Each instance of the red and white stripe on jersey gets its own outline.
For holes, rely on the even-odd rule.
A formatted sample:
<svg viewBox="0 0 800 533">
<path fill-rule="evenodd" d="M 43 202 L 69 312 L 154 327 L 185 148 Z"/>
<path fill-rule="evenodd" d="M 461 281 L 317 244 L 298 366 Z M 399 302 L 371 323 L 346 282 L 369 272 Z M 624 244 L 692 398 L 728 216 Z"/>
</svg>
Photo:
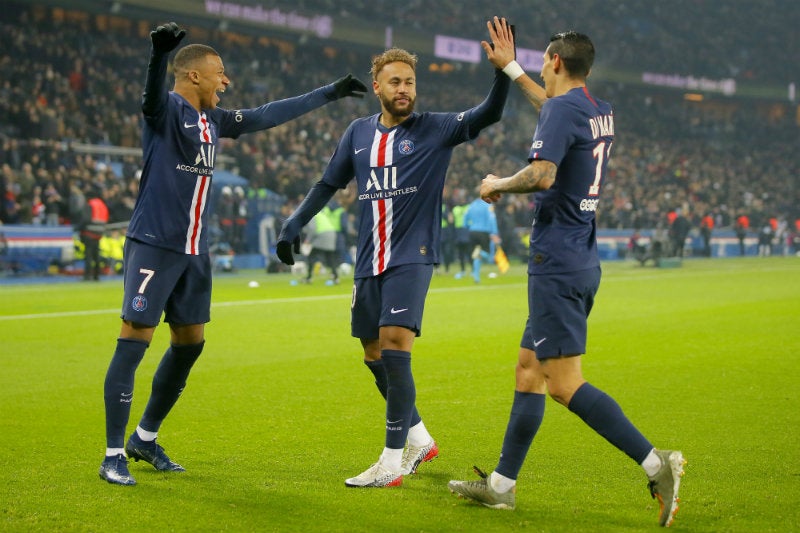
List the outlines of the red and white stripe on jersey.
<svg viewBox="0 0 800 533">
<path fill-rule="evenodd" d="M 370 167 L 372 168 L 388 166 L 393 164 L 393 150 L 395 129 L 388 133 L 382 133 L 376 128 L 370 154 Z"/>
<path fill-rule="evenodd" d="M 372 230 L 373 250 L 372 266 L 374 275 L 380 274 L 386 270 L 392 253 L 393 207 L 391 198 L 372 200 L 373 226 Z M 388 133 L 382 133 L 376 128 L 370 153 L 370 168 L 378 168 L 393 165 L 393 160 L 395 129 Z"/>
<path fill-rule="evenodd" d="M 373 225 L 372 233 L 373 245 L 373 256 L 372 260 L 373 274 L 378 275 L 385 271 L 391 258 L 392 252 L 393 203 L 391 198 L 372 201 Z"/>
<path fill-rule="evenodd" d="M 203 230 L 202 223 L 202 214 L 205 208 L 209 193 L 211 181 L 211 177 L 202 175 L 197 177 L 189 214 L 189 227 L 188 225 L 185 247 L 185 254 L 197 255 L 199 251 L 200 238 Z M 209 125 L 205 113 L 201 113 L 199 120 L 199 133 L 201 142 L 208 143 L 212 142 Z"/>
<path fill-rule="evenodd" d="M 207 121 L 206 113 L 201 113 L 200 118 L 199 126 L 200 132 L 200 138 L 201 142 L 209 143 L 212 142 L 209 125 Z"/>
<path fill-rule="evenodd" d="M 211 181 L 210 176 L 198 176 L 197 178 L 189 214 L 190 219 L 186 239 L 185 254 L 198 255 L 199 251 L 200 238 L 203 229 L 202 224 L 202 214 L 205 208 Z"/>
</svg>

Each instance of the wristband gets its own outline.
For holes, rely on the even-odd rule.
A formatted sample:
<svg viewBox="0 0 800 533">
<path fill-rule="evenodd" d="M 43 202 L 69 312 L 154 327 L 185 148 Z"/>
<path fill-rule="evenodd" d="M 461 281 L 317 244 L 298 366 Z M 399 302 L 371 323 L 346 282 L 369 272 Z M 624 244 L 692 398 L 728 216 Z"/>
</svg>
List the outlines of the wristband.
<svg viewBox="0 0 800 533">
<path fill-rule="evenodd" d="M 513 81 L 514 81 L 525 73 L 521 66 L 514 60 L 512 60 L 501 70 Z"/>
</svg>

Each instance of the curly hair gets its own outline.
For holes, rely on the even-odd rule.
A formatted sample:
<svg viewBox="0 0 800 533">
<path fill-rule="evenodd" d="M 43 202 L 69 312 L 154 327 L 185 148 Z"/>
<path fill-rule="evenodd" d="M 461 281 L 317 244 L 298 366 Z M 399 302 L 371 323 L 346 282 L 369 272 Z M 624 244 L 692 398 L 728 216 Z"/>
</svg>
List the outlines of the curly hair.
<svg viewBox="0 0 800 533">
<path fill-rule="evenodd" d="M 373 80 L 376 80 L 379 73 L 384 67 L 386 65 L 393 62 L 402 62 L 408 64 L 415 72 L 418 59 L 416 55 L 409 52 L 403 49 L 397 48 L 390 48 L 380 54 L 373 57 L 371 70 L 370 71 Z"/>
</svg>

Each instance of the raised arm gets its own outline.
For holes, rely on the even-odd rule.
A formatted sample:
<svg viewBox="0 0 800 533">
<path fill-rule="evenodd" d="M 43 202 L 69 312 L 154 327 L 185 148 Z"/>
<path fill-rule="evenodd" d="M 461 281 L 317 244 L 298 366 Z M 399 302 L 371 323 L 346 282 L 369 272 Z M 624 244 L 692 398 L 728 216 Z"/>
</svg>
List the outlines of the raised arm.
<svg viewBox="0 0 800 533">
<path fill-rule="evenodd" d="M 474 138 L 484 128 L 499 121 L 502 117 L 503 110 L 508 94 L 510 86 L 510 82 L 507 77 L 497 70 L 493 84 L 487 97 L 478 105 L 472 109 L 468 116 L 470 132 L 470 137 Z"/>
<path fill-rule="evenodd" d="M 239 133 L 246 133 L 268 129 L 287 122 L 333 101 L 346 97 L 356 97 L 361 98 L 367 90 L 366 86 L 358 79 L 349 74 L 331 83 L 305 94 L 267 103 L 257 108 L 237 111 L 244 117 L 239 126 Z"/>
<path fill-rule="evenodd" d="M 501 70 L 514 82 L 537 111 L 541 111 L 541 106 L 547 98 L 545 90 L 530 77 L 515 60 L 516 55 L 514 37 L 512 30 L 506 19 L 494 17 L 493 21 L 488 21 L 487 26 L 492 42 L 481 41 L 481 44 L 487 54 L 487 58 L 497 68 Z"/>
<path fill-rule="evenodd" d="M 178 27 L 176 23 L 172 22 L 167 24 L 159 26 L 150 33 L 152 45 L 142 100 L 142 111 L 145 116 L 152 117 L 158 114 L 159 110 L 165 109 L 168 93 L 166 77 L 169 53 L 177 47 L 186 34 L 186 31 Z"/>
</svg>

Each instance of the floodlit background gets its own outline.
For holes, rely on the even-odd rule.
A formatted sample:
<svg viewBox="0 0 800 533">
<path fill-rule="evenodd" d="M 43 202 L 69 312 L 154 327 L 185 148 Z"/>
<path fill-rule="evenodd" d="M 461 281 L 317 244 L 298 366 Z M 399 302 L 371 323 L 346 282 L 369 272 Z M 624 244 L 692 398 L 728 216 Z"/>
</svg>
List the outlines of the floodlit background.
<svg viewBox="0 0 800 533">
<path fill-rule="evenodd" d="M 496 207 L 510 271 L 487 265 L 481 285 L 456 277 L 458 262 L 441 266 L 431 285 L 423 331 L 413 353 L 419 408 L 442 453 L 396 490 L 347 490 L 342 482 L 376 459 L 383 436 L 382 401 L 363 363 L 359 342 L 349 336 L 350 283 L 344 267 L 341 285 L 325 286 L 323 272 L 308 286 L 274 261 L 274 230 L 318 178 L 349 120 L 380 110 L 373 97 L 340 101 L 273 130 L 222 143 L 214 180 L 215 292 L 205 351 L 158 440 L 189 471 L 179 476 L 164 475 L 141 463 L 131 464 L 137 487 L 110 486 L 96 475 L 104 449 L 103 380 L 117 338 L 122 287 L 112 252 L 100 283 L 79 283 L 84 264 L 71 227 L 70 198 L 86 187 L 101 189 L 113 215 L 108 238 L 121 237 L 135 200 L 141 164 L 140 102 L 152 28 L 172 19 L 189 31 L 185 42 L 208 43 L 220 51 L 233 84 L 220 104 L 233 110 L 303 93 L 351 72 L 367 82 L 371 55 L 393 44 L 420 54 L 418 111 L 463 110 L 482 101 L 494 74 L 478 47 L 490 15 L 505 15 L 517 26 L 519 58 L 531 75 L 551 33 L 572 28 L 592 36 L 598 51 L 589 89 L 614 105 L 617 137 L 597 224 L 604 278 L 590 322 L 586 377 L 618 399 L 627 414 L 658 446 L 680 448 L 688 459 L 675 530 L 699 532 L 800 531 L 797 503 L 799 405 L 797 400 L 800 202 L 797 98 L 800 4 L 787 1 L 442 1 L 104 1 L 3 1 L 0 16 L 0 479 L 0 531 L 450 531 L 634 532 L 656 530 L 657 508 L 639 468 L 549 399 L 545 421 L 520 475 L 516 512 L 497 512 L 457 500 L 446 491 L 447 480 L 470 478 L 472 465 L 494 468 L 511 403 L 516 352 L 526 313 L 525 237 L 530 225 L 529 197 L 509 197 Z M 509 174 L 525 163 L 537 116 L 514 87 L 503 120 L 454 152 L 448 178 L 445 210 L 472 200 L 475 186 L 487 172 Z M 640 265 L 633 245 L 649 246 L 679 213 L 692 224 L 681 259 Z M 162 325 L 139 370 L 131 421 L 138 419 L 169 335 Z M 706 216 L 714 222 L 709 249 L 705 249 L 699 225 Z M 734 226 L 743 216 L 749 224 L 740 241 Z M 337 198 L 350 210 L 353 195 L 347 190 Z"/>
</svg>

